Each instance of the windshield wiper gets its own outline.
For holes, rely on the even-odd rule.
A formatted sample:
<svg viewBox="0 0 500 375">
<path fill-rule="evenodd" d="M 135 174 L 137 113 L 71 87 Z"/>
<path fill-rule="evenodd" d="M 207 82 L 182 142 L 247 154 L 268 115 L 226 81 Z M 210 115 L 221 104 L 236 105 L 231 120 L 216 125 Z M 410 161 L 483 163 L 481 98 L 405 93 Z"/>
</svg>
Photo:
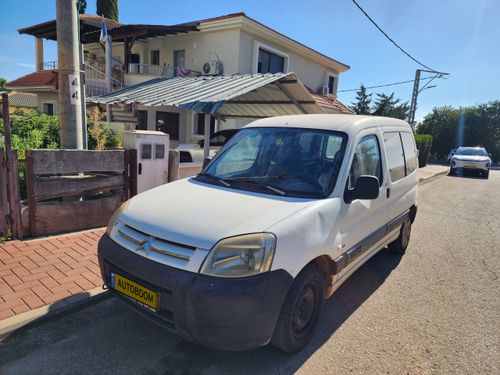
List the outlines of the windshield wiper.
<svg viewBox="0 0 500 375">
<path fill-rule="evenodd" d="M 286 192 L 277 187 L 273 185 L 270 185 L 262 182 L 251 180 L 253 179 L 245 179 L 241 177 L 242 178 L 229 178 L 225 180 L 227 181 L 246 184 L 252 185 L 260 187 L 263 187 L 268 190 L 283 196 L 289 195 Z"/>
<path fill-rule="evenodd" d="M 232 185 L 224 179 L 217 176 L 212 175 L 208 173 L 200 173 L 196 175 L 196 178 L 200 177 L 208 179 L 218 183 L 226 187 L 231 187 Z"/>
<path fill-rule="evenodd" d="M 273 175 L 253 176 L 240 176 L 228 177 L 227 179 L 236 181 L 241 180 L 245 181 L 248 180 L 253 180 L 272 179 L 280 179 L 280 180 L 288 178 L 288 174 L 283 174 L 279 175 Z"/>
</svg>

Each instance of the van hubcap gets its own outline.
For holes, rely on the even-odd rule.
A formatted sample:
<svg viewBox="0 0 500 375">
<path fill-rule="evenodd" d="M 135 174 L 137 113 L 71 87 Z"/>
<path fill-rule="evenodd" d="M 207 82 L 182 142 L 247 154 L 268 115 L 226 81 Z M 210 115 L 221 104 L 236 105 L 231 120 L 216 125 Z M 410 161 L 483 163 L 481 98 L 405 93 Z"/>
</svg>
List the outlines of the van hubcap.
<svg viewBox="0 0 500 375">
<path fill-rule="evenodd" d="M 310 286 L 306 286 L 302 291 L 299 297 L 295 306 L 293 318 L 293 327 L 295 332 L 299 334 L 304 330 L 310 322 L 314 312 L 315 306 L 315 292 Z"/>
</svg>

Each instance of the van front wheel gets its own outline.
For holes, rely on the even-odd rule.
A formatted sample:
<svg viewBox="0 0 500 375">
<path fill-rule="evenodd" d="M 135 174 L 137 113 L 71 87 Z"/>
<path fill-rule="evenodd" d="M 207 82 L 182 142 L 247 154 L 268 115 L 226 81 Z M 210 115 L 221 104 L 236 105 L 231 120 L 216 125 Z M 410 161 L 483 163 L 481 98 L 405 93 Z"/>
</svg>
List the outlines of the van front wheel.
<svg viewBox="0 0 500 375">
<path fill-rule="evenodd" d="M 401 227 L 399 236 L 396 240 L 388 245 L 389 251 L 392 253 L 402 255 L 404 254 L 409 243 L 411 232 L 411 220 L 409 215 L 405 220 Z"/>
<path fill-rule="evenodd" d="M 273 336 L 271 340 L 272 345 L 288 353 L 293 353 L 302 349 L 308 344 L 312 337 L 320 314 L 324 305 L 325 293 L 325 280 L 319 268 L 315 265 L 311 265 L 307 267 L 298 275 L 288 293 L 278 319 Z"/>
</svg>

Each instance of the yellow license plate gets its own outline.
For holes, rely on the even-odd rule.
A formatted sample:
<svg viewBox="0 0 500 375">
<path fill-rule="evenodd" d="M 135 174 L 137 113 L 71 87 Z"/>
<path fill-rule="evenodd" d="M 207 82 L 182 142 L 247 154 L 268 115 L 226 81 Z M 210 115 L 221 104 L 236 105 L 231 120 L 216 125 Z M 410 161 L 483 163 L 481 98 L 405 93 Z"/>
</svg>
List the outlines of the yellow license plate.
<svg viewBox="0 0 500 375">
<path fill-rule="evenodd" d="M 139 302 L 139 303 L 155 310 L 157 310 L 159 303 L 159 298 L 158 293 L 135 282 L 118 274 L 112 272 L 110 280 L 111 287 L 115 290 Z"/>
<path fill-rule="evenodd" d="M 474 169 L 477 167 L 474 165 L 465 165 L 464 167 L 468 169 Z"/>
</svg>

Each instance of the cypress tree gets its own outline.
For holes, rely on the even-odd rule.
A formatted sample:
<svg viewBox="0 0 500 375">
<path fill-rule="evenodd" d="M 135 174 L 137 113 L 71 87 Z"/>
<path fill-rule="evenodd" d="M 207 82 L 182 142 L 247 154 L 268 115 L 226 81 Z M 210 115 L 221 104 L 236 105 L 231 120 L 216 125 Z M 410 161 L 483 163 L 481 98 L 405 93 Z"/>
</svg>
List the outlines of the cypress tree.
<svg viewBox="0 0 500 375">
<path fill-rule="evenodd" d="M 118 21 L 118 14 L 119 16 L 118 7 L 118 0 L 96 0 L 97 14 L 101 16 L 104 16 L 105 18 L 113 20 Z"/>
</svg>

